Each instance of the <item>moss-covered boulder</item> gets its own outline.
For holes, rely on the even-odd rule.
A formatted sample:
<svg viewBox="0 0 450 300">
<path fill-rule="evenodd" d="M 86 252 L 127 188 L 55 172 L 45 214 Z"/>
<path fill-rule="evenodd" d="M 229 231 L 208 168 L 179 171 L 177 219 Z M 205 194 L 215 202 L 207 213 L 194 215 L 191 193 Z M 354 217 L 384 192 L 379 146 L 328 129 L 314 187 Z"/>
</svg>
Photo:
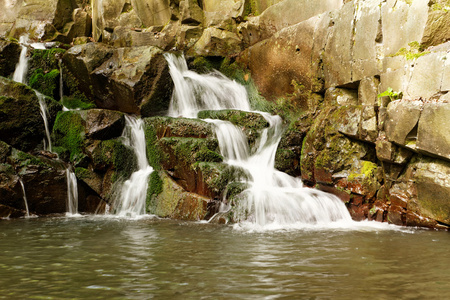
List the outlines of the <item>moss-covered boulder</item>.
<svg viewBox="0 0 450 300">
<path fill-rule="evenodd" d="M 53 131 L 54 148 L 59 154 L 61 158 L 71 163 L 75 166 L 75 175 L 99 196 L 106 200 L 110 199 L 117 182 L 127 180 L 136 168 L 136 160 L 134 151 L 131 147 L 124 145 L 121 135 L 124 128 L 124 117 L 123 113 L 119 112 L 96 109 L 84 111 L 72 111 L 60 112 L 57 117 Z"/>
<path fill-rule="evenodd" d="M 236 126 L 241 127 L 243 131 L 246 135 L 248 139 L 249 145 L 251 147 L 253 146 L 260 135 L 262 129 L 269 127 L 269 123 L 262 115 L 258 113 L 241 111 L 235 110 L 220 110 L 218 111 L 202 111 L 198 113 L 198 117 L 202 119 L 216 119 L 228 121 Z"/>
<path fill-rule="evenodd" d="M 173 213 L 162 213 L 169 207 L 174 208 L 186 195 L 190 200 L 193 196 L 207 203 L 229 196 L 228 184 L 247 175 L 243 171 L 227 165 L 222 162 L 223 158 L 219 153 L 217 140 L 215 139 L 212 124 L 201 120 L 165 117 L 154 117 L 144 119 L 147 143 L 147 155 L 150 163 L 156 171 L 152 173 L 150 182 L 148 199 L 150 207 L 149 211 L 162 216 L 168 216 Z M 165 191 L 173 184 L 184 192 L 177 192 Z M 191 205 L 178 206 L 190 210 Z M 163 178 L 170 175 L 170 181 Z M 180 214 L 184 211 L 180 210 Z"/>
<path fill-rule="evenodd" d="M 208 213 L 208 205 L 211 201 L 211 199 L 194 193 L 188 192 L 180 186 L 164 171 L 160 171 L 157 176 L 159 176 L 159 192 L 151 198 L 148 204 L 148 211 L 153 214 L 163 217 L 185 220 L 204 220 Z"/>
<path fill-rule="evenodd" d="M 164 113 L 168 109 L 173 85 L 168 72 L 168 66 L 162 54 L 162 50 L 152 46 L 113 48 L 100 43 L 90 43 L 73 47 L 63 56 L 64 65 L 67 69 L 67 74 L 71 76 L 74 83 L 87 97 L 95 99 L 96 107 L 122 111 L 122 112 L 140 114 L 144 116 L 151 116 Z"/>
<path fill-rule="evenodd" d="M 39 145 L 45 137 L 45 131 L 44 122 L 40 112 L 39 100 L 35 92 L 30 88 L 22 84 L 14 82 L 0 76 L 0 139 L 17 148 L 24 151 L 31 151 Z M 49 126 L 52 126 L 56 114 L 62 107 L 50 98 L 43 99 L 47 104 L 50 115 L 48 116 Z"/>
</svg>

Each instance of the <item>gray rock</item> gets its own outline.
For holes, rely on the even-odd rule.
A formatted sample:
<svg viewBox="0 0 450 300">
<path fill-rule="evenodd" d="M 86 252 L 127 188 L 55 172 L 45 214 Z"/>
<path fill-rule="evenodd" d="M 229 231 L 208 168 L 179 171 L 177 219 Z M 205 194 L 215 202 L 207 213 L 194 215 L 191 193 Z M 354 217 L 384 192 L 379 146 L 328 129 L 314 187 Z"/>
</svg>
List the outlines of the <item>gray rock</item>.
<svg viewBox="0 0 450 300">
<path fill-rule="evenodd" d="M 435 156 L 438 156 L 445 159 L 450 159 L 450 103 L 424 103 L 423 110 L 419 121 L 417 137 L 417 149 Z"/>
<path fill-rule="evenodd" d="M 400 145 L 405 145 L 414 148 L 417 137 L 417 132 L 415 129 L 418 123 L 423 106 L 423 101 L 406 101 L 398 100 L 390 103 L 387 109 L 387 119 L 385 122 L 385 129 L 388 140 Z"/>
</svg>

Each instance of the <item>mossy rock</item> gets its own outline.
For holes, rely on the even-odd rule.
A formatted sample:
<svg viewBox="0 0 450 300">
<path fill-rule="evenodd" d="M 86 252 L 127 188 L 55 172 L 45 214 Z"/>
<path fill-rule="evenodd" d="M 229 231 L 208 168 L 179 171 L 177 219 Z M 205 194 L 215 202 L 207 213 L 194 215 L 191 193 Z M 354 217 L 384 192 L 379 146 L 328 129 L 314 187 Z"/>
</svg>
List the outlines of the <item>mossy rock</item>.
<svg viewBox="0 0 450 300">
<path fill-rule="evenodd" d="M 60 71 L 56 69 L 51 70 L 50 72 L 46 73 L 40 68 L 34 71 L 31 76 L 29 82 L 30 87 L 40 92 L 45 95 L 53 98 L 58 100 L 59 95 L 59 91 Z"/>
<path fill-rule="evenodd" d="M 255 143 L 258 138 L 259 138 L 261 131 L 269 126 L 269 124 L 265 118 L 261 114 L 252 112 L 248 112 L 236 110 L 220 110 L 216 111 L 209 110 L 205 111 L 200 111 L 197 116 L 202 119 L 215 119 L 227 121 L 231 122 L 234 125 L 242 128 L 248 139 L 249 145 L 251 148 Z"/>
<path fill-rule="evenodd" d="M 158 146 L 157 141 L 162 138 L 176 137 L 185 138 L 198 138 L 202 139 L 207 137 L 211 138 L 215 135 L 211 124 L 200 120 L 180 118 L 162 117 L 144 118 L 144 128 L 147 146 L 147 157 L 151 166 L 156 170 L 160 170 L 160 165 L 161 161 L 166 155 Z M 217 154 L 210 153 L 211 149 L 203 149 L 199 154 L 199 160 L 202 155 L 206 159 L 214 159 L 213 157 Z"/>
<path fill-rule="evenodd" d="M 95 171 L 105 172 L 108 170 L 114 170 L 115 174 L 112 178 L 113 182 L 120 180 L 127 180 L 137 168 L 137 160 L 132 148 L 124 145 L 121 139 L 118 139 L 114 139 L 102 141 L 98 141 L 93 149 L 89 154 Z"/>
<path fill-rule="evenodd" d="M 45 136 L 45 129 L 42 117 L 40 113 L 39 101 L 34 91 L 25 85 L 0 77 L 0 136 L 2 140 L 16 148 L 25 151 L 29 151 L 37 147 L 41 142 Z"/>
<path fill-rule="evenodd" d="M 68 159 L 70 162 L 77 163 L 83 159 L 85 155 L 83 150 L 85 145 L 85 129 L 86 123 L 78 111 L 67 111 L 65 112 L 61 112 L 57 115 L 53 129 L 53 141 L 55 146 L 55 150 L 61 155 L 66 151 L 68 151 L 69 155 Z"/>
</svg>

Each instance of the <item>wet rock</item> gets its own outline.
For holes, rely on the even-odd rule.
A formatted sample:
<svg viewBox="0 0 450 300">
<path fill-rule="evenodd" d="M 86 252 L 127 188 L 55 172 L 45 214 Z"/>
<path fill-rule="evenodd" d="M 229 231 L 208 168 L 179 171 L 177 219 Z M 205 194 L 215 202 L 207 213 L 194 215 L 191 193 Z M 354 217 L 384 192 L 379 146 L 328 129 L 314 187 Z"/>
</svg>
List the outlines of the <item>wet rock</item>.
<svg viewBox="0 0 450 300">
<path fill-rule="evenodd" d="M 172 81 L 169 78 L 167 61 L 163 58 L 161 49 L 153 47 L 134 47 L 132 48 L 120 48 L 115 50 L 112 57 L 92 72 L 92 83 L 97 106 L 101 108 L 113 109 L 129 113 L 140 113 L 144 116 L 151 116 L 166 111 L 170 101 Z"/>
<path fill-rule="evenodd" d="M 41 143 L 45 136 L 44 122 L 40 113 L 39 101 L 34 91 L 30 88 L 22 84 L 11 81 L 5 78 L 0 77 L 0 139 L 15 147 L 24 151 L 29 151 L 35 148 Z M 61 106 L 50 99 L 46 98 L 50 113 L 49 120 L 50 127 L 53 123 L 54 117 Z"/>
<path fill-rule="evenodd" d="M 59 153 L 59 157 L 71 163 L 75 166 L 75 173 L 78 179 L 84 182 L 96 195 L 100 196 L 105 200 L 109 200 L 114 191 L 115 183 L 128 179 L 132 173 L 136 168 L 136 159 L 133 149 L 123 144 L 121 138 L 112 138 L 119 134 L 123 116 L 121 113 L 96 110 L 90 110 L 88 111 L 75 111 L 61 112 L 58 116 L 53 131 L 54 150 Z M 109 124 L 98 124 L 98 118 L 92 118 L 93 116 L 97 117 L 103 115 L 110 116 L 114 121 Z M 94 126 L 94 130 L 89 126 Z"/>
<path fill-rule="evenodd" d="M 301 163 L 302 179 L 309 183 L 319 183 L 330 186 L 359 195 L 363 196 L 368 200 L 373 198 L 380 185 L 381 178 L 379 166 L 366 158 L 373 158 L 374 154 L 374 149 L 367 144 L 357 141 L 348 138 L 339 133 L 335 127 L 338 123 L 336 117 L 339 116 L 339 109 L 333 107 L 322 111 L 307 134 L 303 142 L 301 158 Z"/>
<path fill-rule="evenodd" d="M 204 219 L 208 212 L 207 209 L 207 205 L 211 200 L 194 193 L 187 192 L 174 181 L 162 170 L 159 174 L 161 183 L 160 192 L 150 200 L 148 208 L 149 212 L 158 216 L 184 220 L 200 220 Z"/>
<path fill-rule="evenodd" d="M 69 49 L 62 58 L 65 69 L 63 75 L 64 82 L 71 82 L 79 90 L 89 98 L 93 98 L 93 90 L 91 90 L 92 83 L 91 80 L 91 73 L 105 61 L 111 57 L 113 52 L 113 48 L 101 43 L 86 43 L 88 44 L 77 45 Z"/>
<path fill-rule="evenodd" d="M 114 138 L 121 136 L 125 125 L 125 121 L 124 114 L 119 112 L 115 111 L 96 109 L 92 109 L 87 112 L 86 121 L 86 137 L 99 140 L 106 140 Z"/>
<path fill-rule="evenodd" d="M 269 124 L 265 118 L 260 114 L 256 113 L 233 110 L 222 110 L 218 111 L 202 111 L 198 113 L 198 117 L 202 119 L 216 119 L 228 121 L 234 125 L 242 128 L 242 131 L 247 135 L 249 146 L 252 147 L 255 143 L 260 135 L 260 131 L 269 126 Z"/>
<path fill-rule="evenodd" d="M 114 49 L 99 43 L 90 43 L 73 47 L 63 57 L 64 63 L 68 70 L 77 80 L 79 89 L 87 95 L 94 98 L 96 105 L 100 108 L 118 110 L 123 112 L 140 114 L 144 116 L 150 116 L 163 113 L 168 109 L 173 84 L 168 73 L 168 65 L 162 55 L 162 49 L 150 46 L 122 48 Z"/>
</svg>

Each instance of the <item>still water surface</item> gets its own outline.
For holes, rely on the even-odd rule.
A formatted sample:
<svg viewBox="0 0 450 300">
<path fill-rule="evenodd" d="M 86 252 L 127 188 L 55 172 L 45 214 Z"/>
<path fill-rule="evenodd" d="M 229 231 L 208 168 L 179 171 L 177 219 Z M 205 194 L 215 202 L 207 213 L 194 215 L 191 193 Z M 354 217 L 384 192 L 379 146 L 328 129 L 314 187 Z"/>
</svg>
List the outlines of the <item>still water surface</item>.
<svg viewBox="0 0 450 300">
<path fill-rule="evenodd" d="M 362 228 L 355 230 L 333 229 L 251 232 L 218 225 L 150 219 L 130 220 L 97 217 L 0 220 L 0 299 L 240 299 L 444 299 L 450 295 L 450 233 L 426 230 L 372 229 Z"/>
</svg>

